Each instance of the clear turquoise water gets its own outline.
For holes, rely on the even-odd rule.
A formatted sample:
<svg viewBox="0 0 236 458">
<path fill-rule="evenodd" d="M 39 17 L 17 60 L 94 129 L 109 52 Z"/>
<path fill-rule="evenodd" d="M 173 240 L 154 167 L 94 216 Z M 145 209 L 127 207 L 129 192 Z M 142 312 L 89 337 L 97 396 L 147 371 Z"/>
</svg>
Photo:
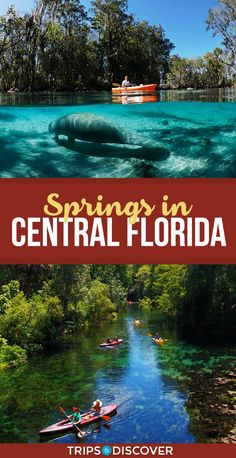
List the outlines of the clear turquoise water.
<svg viewBox="0 0 236 458">
<path fill-rule="evenodd" d="M 115 402 L 119 405 L 117 415 L 112 418 L 110 430 L 104 428 L 103 423 L 85 428 L 91 433 L 83 441 L 92 443 L 165 442 L 188 443 L 214 440 L 214 430 L 222 429 L 224 418 L 212 416 L 209 405 L 215 402 L 212 387 L 214 378 L 232 369 L 235 364 L 235 354 L 232 349 L 221 349 L 201 348 L 182 342 L 179 338 L 171 323 L 166 323 L 156 312 L 144 312 L 128 310 L 115 321 L 110 323 L 105 323 L 98 329 L 90 329 L 83 335 L 75 337 L 73 347 L 47 357 L 31 360 L 28 364 L 17 369 L 0 371 L 0 413 L 1 417 L 0 442 L 39 442 L 38 431 L 63 417 L 56 411 L 56 406 L 60 404 L 69 412 L 73 405 L 79 405 L 83 411 L 90 406 L 93 400 L 99 398 L 103 400 L 104 405 Z M 97 346 L 104 338 L 116 334 L 123 338 L 124 342 L 118 349 L 102 350 Z M 163 346 L 155 345 L 148 333 L 153 333 L 158 329 L 163 337 L 170 340 Z M 68 434 L 61 437 L 47 440 L 62 443 L 76 443 L 75 434 Z M 133 323 L 134 318 L 144 319 L 145 323 L 142 328 L 136 328 Z M 227 402 L 217 386 L 217 403 Z M 234 389 L 228 384 L 224 390 Z M 227 431 L 231 428 L 228 423 L 225 427 Z M 202 413 L 202 403 L 206 407 Z"/>
<path fill-rule="evenodd" d="M 236 177 L 236 157 L 235 153 L 236 137 L 236 92 L 230 91 L 221 93 L 198 91 L 173 92 L 158 94 L 158 102 L 122 104 L 113 103 L 110 94 L 58 95 L 21 95 L 0 97 L 0 104 L 0 173 L 0 177 L 173 177 Z M 168 160 L 147 162 L 143 157 L 141 149 L 139 159 L 132 157 L 133 149 L 132 145 L 101 145 L 85 142 L 78 142 L 74 148 L 66 144 L 58 145 L 48 132 L 48 126 L 50 122 L 71 113 L 92 113 L 103 116 L 113 122 L 124 132 L 141 141 L 148 139 L 156 141 L 170 152 Z M 233 103 L 211 102 L 215 100 L 230 101 Z"/>
</svg>

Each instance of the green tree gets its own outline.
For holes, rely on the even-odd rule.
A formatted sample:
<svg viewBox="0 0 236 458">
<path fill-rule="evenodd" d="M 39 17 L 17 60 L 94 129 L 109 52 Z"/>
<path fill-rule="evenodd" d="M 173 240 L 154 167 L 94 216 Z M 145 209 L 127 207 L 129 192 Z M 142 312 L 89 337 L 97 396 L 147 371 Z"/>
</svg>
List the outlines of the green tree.
<svg viewBox="0 0 236 458">
<path fill-rule="evenodd" d="M 87 14 L 84 7 L 79 0 L 61 0 L 59 1 L 45 0 L 46 9 L 44 23 L 40 38 L 40 53 L 42 65 L 42 70 L 47 81 L 55 87 L 58 86 L 73 89 L 81 84 L 82 79 L 87 76 L 86 71 L 88 63 L 87 57 L 87 46 L 89 31 Z"/>
<path fill-rule="evenodd" d="M 0 369 L 6 368 L 9 367 L 15 367 L 21 364 L 26 362 L 27 358 L 26 351 L 20 347 L 18 346 L 12 346 L 8 345 L 7 341 L 0 336 Z"/>
<path fill-rule="evenodd" d="M 119 81 L 121 76 L 120 71 L 120 65 L 124 55 L 124 51 L 123 47 L 128 36 L 127 32 L 133 20 L 132 16 L 128 14 L 128 0 L 94 0 L 92 3 L 92 11 L 93 15 L 92 22 L 92 27 L 96 35 L 97 47 L 97 54 L 100 65 L 100 73 L 110 85 L 113 81 Z"/>
<path fill-rule="evenodd" d="M 135 22 L 129 27 L 126 40 L 123 46 L 123 50 L 125 51 L 122 61 L 120 63 L 122 72 L 121 76 L 127 73 L 131 75 L 133 81 L 137 83 L 150 83 L 151 80 L 159 83 L 164 80 L 169 68 L 170 58 L 170 54 L 174 47 L 173 43 L 165 36 L 165 31 L 161 26 L 151 25 L 146 21 Z"/>
<path fill-rule="evenodd" d="M 170 316 L 175 317 L 178 315 L 179 309 L 181 305 L 185 299 L 186 295 L 185 280 L 186 270 L 186 266 L 182 265 L 161 265 L 154 267 L 153 276 L 153 281 L 151 285 L 150 291 L 151 295 L 153 301 L 161 311 Z"/>
<path fill-rule="evenodd" d="M 226 70 L 225 65 L 223 62 L 223 52 L 220 48 L 216 48 L 213 53 L 208 53 L 204 56 L 205 66 L 205 73 L 204 78 L 205 86 L 212 87 L 219 87 L 226 84 Z"/>
<path fill-rule="evenodd" d="M 213 36 L 220 35 L 223 40 L 222 42 L 227 52 L 227 64 L 235 68 L 236 62 L 236 0 L 218 0 L 218 5 L 209 11 L 207 22 L 207 29 L 213 31 Z"/>
<path fill-rule="evenodd" d="M 12 299 L 19 294 L 20 290 L 20 286 L 18 281 L 17 280 L 13 280 L 8 284 L 4 285 L 0 287 L 0 314 L 4 314 L 6 310 L 6 309 L 11 302 Z"/>
<path fill-rule="evenodd" d="M 172 56 L 169 71 L 166 78 L 166 87 L 175 88 L 173 89 L 193 87 L 195 88 L 218 87 L 225 86 L 228 84 L 232 84 L 232 76 L 224 62 L 224 53 L 220 48 L 216 48 L 213 52 L 210 52 L 203 56 L 193 59 L 188 59 L 177 56 Z"/>
<path fill-rule="evenodd" d="M 83 305 L 87 311 L 87 315 L 91 317 L 91 321 L 97 323 L 104 319 L 107 319 L 112 313 L 116 312 L 116 307 L 111 301 L 109 297 L 109 291 L 107 285 L 103 284 L 98 280 L 93 280 L 86 294 L 83 299 L 80 303 L 80 307 Z"/>
</svg>

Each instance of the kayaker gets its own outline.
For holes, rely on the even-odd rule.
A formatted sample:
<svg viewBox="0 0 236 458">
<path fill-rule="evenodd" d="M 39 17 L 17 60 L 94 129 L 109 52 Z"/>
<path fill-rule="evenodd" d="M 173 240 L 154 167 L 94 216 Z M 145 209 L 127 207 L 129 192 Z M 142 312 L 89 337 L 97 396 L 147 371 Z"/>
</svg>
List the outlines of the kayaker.
<svg viewBox="0 0 236 458">
<path fill-rule="evenodd" d="M 155 340 L 161 340 L 161 337 L 158 332 L 157 332 L 154 337 Z"/>
<path fill-rule="evenodd" d="M 10 93 L 14 93 L 18 92 L 18 88 L 14 86 L 12 87 L 6 92 Z"/>
<path fill-rule="evenodd" d="M 129 81 L 129 77 L 127 76 L 125 76 L 125 78 L 122 83 L 122 87 L 125 88 L 131 87 L 131 83 Z"/>
<path fill-rule="evenodd" d="M 75 407 L 72 408 L 72 409 L 74 413 L 72 418 L 72 422 L 77 431 L 77 435 L 79 438 L 83 438 L 87 433 L 82 431 L 81 430 L 78 426 L 78 424 L 80 424 L 82 420 L 82 416 L 79 409 Z"/>
<path fill-rule="evenodd" d="M 109 338 L 105 341 L 109 344 L 113 342 L 113 339 Z"/>
<path fill-rule="evenodd" d="M 91 410 L 97 413 L 100 413 L 102 406 L 103 405 L 101 400 L 97 399 L 95 402 L 94 400 Z"/>
<path fill-rule="evenodd" d="M 77 425 L 77 424 L 81 422 L 82 418 L 80 411 L 81 410 L 77 408 L 73 408 L 74 413 L 73 416 L 73 420 L 72 418 L 73 423 Z"/>
</svg>

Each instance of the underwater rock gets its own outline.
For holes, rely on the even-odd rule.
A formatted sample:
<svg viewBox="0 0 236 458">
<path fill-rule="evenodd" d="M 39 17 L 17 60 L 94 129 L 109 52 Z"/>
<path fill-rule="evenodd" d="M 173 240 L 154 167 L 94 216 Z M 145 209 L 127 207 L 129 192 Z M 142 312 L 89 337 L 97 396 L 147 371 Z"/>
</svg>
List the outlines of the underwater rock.
<svg viewBox="0 0 236 458">
<path fill-rule="evenodd" d="M 65 116 L 53 122 L 49 125 L 49 132 L 54 135 L 55 140 L 59 142 L 59 137 L 60 135 L 68 137 L 67 145 L 63 144 L 64 146 L 71 147 L 75 144 L 75 140 L 79 140 L 83 142 L 95 143 L 104 145 L 111 144 L 137 146 L 140 148 L 129 148 L 127 153 L 123 147 L 122 154 L 117 155 L 115 150 L 110 148 L 110 157 L 114 156 L 117 157 L 131 157 L 153 161 L 165 160 L 170 156 L 170 152 L 158 142 L 154 140 L 140 138 L 126 132 L 105 118 L 97 115 L 86 113 L 82 113 L 80 114 L 73 114 Z M 101 157 L 101 149 L 97 152 L 97 156 Z M 91 155 L 91 150 L 89 150 L 87 154 Z M 109 156 L 106 152 L 103 156 Z M 87 153 L 83 148 L 83 153 Z M 96 155 L 95 151 L 92 155 Z"/>
</svg>

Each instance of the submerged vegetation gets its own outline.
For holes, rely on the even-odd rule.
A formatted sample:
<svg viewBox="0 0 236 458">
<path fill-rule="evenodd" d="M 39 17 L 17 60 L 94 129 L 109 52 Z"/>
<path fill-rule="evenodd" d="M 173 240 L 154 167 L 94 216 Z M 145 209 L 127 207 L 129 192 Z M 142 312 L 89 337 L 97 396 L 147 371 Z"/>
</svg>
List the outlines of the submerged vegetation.
<svg viewBox="0 0 236 458">
<path fill-rule="evenodd" d="M 190 429 L 197 437 L 199 443 L 213 443 L 218 442 L 231 443 L 235 443 L 236 439 L 235 432 L 235 383 L 236 379 L 235 366 L 235 354 L 234 350 L 229 348 L 226 353 L 218 354 L 219 349 L 213 348 L 188 345 L 181 343 L 169 344 L 162 347 L 162 351 L 158 354 L 163 376 L 176 381 L 181 389 L 185 391 L 187 386 L 189 396 L 186 405 L 187 411 L 190 417 Z"/>
<path fill-rule="evenodd" d="M 174 44 L 167 38 L 162 25 L 151 25 L 146 21 L 139 21 L 129 10 L 128 0 L 93 0 L 88 11 L 81 0 L 37 0 L 33 12 L 19 13 L 14 6 L 10 6 L 6 14 L 0 17 L 0 88 L 5 91 L 12 87 L 25 92 L 39 90 L 67 90 L 110 89 L 112 83 L 120 83 L 126 74 L 130 75 L 133 84 L 156 82 L 161 84 L 165 88 L 200 88 L 233 86 L 235 82 L 236 36 L 235 37 L 236 11 L 235 0 L 218 0 L 218 6 L 209 11 L 206 27 L 216 35 L 222 36 L 222 49 L 218 48 L 204 56 L 191 59 L 170 54 L 174 49 Z"/>
<path fill-rule="evenodd" d="M 68 335 L 79 331 L 88 326 L 97 326 L 104 320 L 115 319 L 117 314 L 124 308 L 127 300 L 138 302 L 143 309 L 156 309 L 176 322 L 183 336 L 189 340 L 221 344 L 235 341 L 236 321 L 236 268 L 232 266 L 223 266 L 143 265 L 139 266 L 111 265 L 101 266 L 97 265 L 19 265 L 17 266 L 1 266 L 0 274 L 0 367 L 13 366 L 25 361 L 29 355 L 48 353 L 64 344 Z"/>
</svg>

